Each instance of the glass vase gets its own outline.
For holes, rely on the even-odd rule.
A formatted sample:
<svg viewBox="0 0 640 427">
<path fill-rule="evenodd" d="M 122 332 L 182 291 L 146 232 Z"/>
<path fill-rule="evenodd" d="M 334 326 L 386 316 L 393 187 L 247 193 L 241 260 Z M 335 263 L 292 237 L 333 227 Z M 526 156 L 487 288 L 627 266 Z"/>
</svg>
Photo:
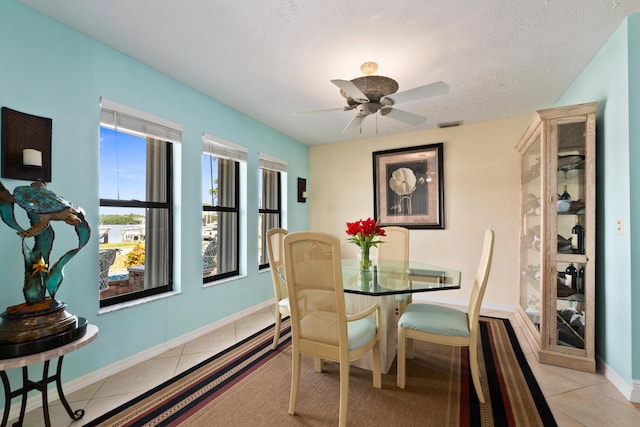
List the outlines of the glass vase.
<svg viewBox="0 0 640 427">
<path fill-rule="evenodd" d="M 363 270 L 358 273 L 358 282 L 360 289 L 365 291 L 369 291 L 372 289 L 373 285 L 373 274 L 371 271 L 367 270 Z"/>
<path fill-rule="evenodd" d="M 370 256 L 370 247 L 368 246 L 362 246 L 358 255 L 358 258 L 360 271 L 371 271 L 372 263 Z"/>
</svg>

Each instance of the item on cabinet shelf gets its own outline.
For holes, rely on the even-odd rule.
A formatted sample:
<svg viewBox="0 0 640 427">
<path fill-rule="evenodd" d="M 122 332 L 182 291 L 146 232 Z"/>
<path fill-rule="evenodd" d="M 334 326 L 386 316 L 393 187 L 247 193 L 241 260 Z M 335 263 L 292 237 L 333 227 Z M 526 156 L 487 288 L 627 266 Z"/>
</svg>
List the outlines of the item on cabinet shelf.
<svg viewBox="0 0 640 427">
<path fill-rule="evenodd" d="M 540 298 L 532 294 L 528 296 L 527 302 L 528 306 L 526 310 L 526 313 L 536 326 L 539 327 L 540 317 Z"/>
<path fill-rule="evenodd" d="M 580 223 L 578 215 L 576 217 L 576 224 L 572 229 L 572 233 L 571 244 L 573 252 L 579 254 L 584 254 L 584 229 Z"/>
<path fill-rule="evenodd" d="M 568 267 L 566 268 L 565 273 L 565 284 L 575 290 L 577 290 L 577 270 L 574 265 L 573 263 L 570 263 Z"/>
<path fill-rule="evenodd" d="M 528 311 L 531 310 L 535 310 L 539 315 L 540 303 L 540 298 L 539 298 L 535 295 L 532 294 L 528 296 L 527 301 L 528 307 Z"/>
<path fill-rule="evenodd" d="M 584 266 L 578 270 L 578 285 L 577 289 L 580 294 L 583 294 L 584 292 Z"/>
<path fill-rule="evenodd" d="M 585 201 L 583 200 L 574 200 L 570 202 L 570 205 L 569 212 L 572 212 L 580 214 L 584 214 Z"/>
<path fill-rule="evenodd" d="M 557 272 L 557 287 L 556 294 L 558 298 L 564 298 L 569 297 L 577 293 L 576 291 L 566 284 L 565 272 Z"/>
<path fill-rule="evenodd" d="M 558 344 L 578 348 L 584 348 L 584 324 L 580 325 L 578 321 L 576 328 L 570 324 L 571 320 L 577 313 L 572 309 L 564 309 L 559 311 L 557 315 L 558 339 Z"/>
<path fill-rule="evenodd" d="M 571 204 L 571 200 L 561 199 L 557 201 L 557 212 L 564 213 L 562 212 L 567 212 L 570 210 Z"/>
<path fill-rule="evenodd" d="M 540 211 L 540 205 L 539 198 L 535 195 L 531 193 L 527 194 L 527 199 L 525 203 L 525 214 L 532 214 L 539 215 Z"/>
<path fill-rule="evenodd" d="M 571 302 L 570 308 L 573 308 L 577 314 L 582 315 L 582 325 L 584 325 L 584 311 L 585 307 L 584 302 L 585 302 L 585 298 L 583 294 L 576 293 L 566 299 Z M 570 323 L 573 323 L 573 318 L 572 318 Z"/>
<path fill-rule="evenodd" d="M 525 238 L 527 243 L 527 247 L 538 250 L 540 249 L 540 226 L 535 226 L 528 229 Z"/>
<path fill-rule="evenodd" d="M 560 235 L 558 235 L 557 238 L 558 242 L 557 243 L 557 248 L 558 252 L 570 252 L 571 250 L 571 240 L 567 239 Z"/>
<path fill-rule="evenodd" d="M 571 201 L 571 197 L 567 190 L 567 185 L 564 186 L 564 192 L 558 197 L 562 200 Z"/>
<path fill-rule="evenodd" d="M 523 275 L 524 275 L 533 280 L 539 282 L 541 277 L 540 273 L 540 269 L 539 266 L 538 266 L 529 265 L 524 268 Z"/>
<path fill-rule="evenodd" d="M 524 181 L 528 182 L 540 176 L 540 160 L 539 156 L 536 160 L 536 163 L 531 166 L 526 172 L 523 177 Z"/>
<path fill-rule="evenodd" d="M 577 169 L 584 164 L 585 157 L 580 155 L 559 155 L 558 158 L 558 170 L 561 170 L 565 172 L 569 170 Z"/>
</svg>

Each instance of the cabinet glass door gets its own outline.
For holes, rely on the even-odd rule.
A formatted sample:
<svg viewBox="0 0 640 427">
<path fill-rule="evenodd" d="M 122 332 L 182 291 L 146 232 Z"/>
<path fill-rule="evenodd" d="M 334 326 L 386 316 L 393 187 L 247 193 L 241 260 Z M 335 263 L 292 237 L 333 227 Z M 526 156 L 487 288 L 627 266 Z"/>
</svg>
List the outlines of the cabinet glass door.
<svg viewBox="0 0 640 427">
<path fill-rule="evenodd" d="M 525 311 L 529 319 L 538 331 L 540 330 L 541 312 L 541 288 L 542 284 L 541 267 L 541 191 L 542 187 L 541 180 L 541 138 L 539 132 L 522 157 L 522 192 L 521 203 L 522 221 L 521 252 L 520 305 Z"/>
<path fill-rule="evenodd" d="M 557 123 L 557 190 L 558 194 L 557 207 L 557 243 L 556 264 L 557 268 L 556 303 L 552 313 L 556 319 L 555 345 L 564 348 L 572 348 L 581 350 L 585 349 L 585 300 L 584 273 L 586 266 L 584 223 L 586 223 L 585 213 L 586 193 L 585 163 L 586 155 L 586 123 L 583 121 L 570 123 Z"/>
</svg>

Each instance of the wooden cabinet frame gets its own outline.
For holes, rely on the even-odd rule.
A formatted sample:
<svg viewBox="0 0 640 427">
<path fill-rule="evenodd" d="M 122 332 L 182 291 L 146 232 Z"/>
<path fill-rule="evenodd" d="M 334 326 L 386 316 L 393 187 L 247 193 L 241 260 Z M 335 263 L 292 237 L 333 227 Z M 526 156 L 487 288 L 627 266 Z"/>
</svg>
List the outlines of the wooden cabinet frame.
<svg viewBox="0 0 640 427">
<path fill-rule="evenodd" d="M 539 362 L 591 372 L 595 372 L 595 210 L 596 203 L 595 140 L 596 102 L 537 111 L 516 146 L 520 155 L 521 169 L 520 251 L 519 302 L 516 311 L 516 317 Z M 584 253 L 574 253 L 561 248 L 562 237 L 570 230 L 572 217 L 579 217 L 584 230 Z M 581 292 L 563 286 L 562 271 L 571 262 L 585 271 L 580 283 Z M 580 198 L 571 204 L 568 213 L 558 212 L 559 189 L 563 184 L 572 186 L 572 191 Z M 577 160 L 576 166 L 569 168 L 564 166 L 565 160 L 574 156 Z M 574 313 L 569 323 L 563 315 Z M 531 237 L 538 228 L 537 241 Z M 575 293 L 565 296 L 566 289 Z M 537 210 L 530 207 L 538 202 Z M 571 178 L 566 178 L 569 171 Z M 583 318 L 584 326 L 580 326 Z"/>
</svg>

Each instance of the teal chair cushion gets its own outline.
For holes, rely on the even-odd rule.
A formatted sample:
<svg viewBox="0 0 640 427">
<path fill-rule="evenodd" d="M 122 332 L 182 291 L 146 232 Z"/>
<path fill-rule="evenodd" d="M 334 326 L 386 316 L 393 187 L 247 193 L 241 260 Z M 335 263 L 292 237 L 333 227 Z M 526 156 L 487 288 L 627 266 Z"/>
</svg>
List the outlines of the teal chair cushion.
<svg viewBox="0 0 640 427">
<path fill-rule="evenodd" d="M 452 336 L 458 336 L 465 337 L 470 335 L 467 313 L 454 309 L 437 305 L 425 304 L 409 304 L 399 320 L 398 325 L 404 328 L 430 333 Z"/>
<path fill-rule="evenodd" d="M 349 345 L 349 350 L 353 350 L 361 347 L 369 343 L 376 334 L 376 324 L 371 318 L 364 318 L 353 321 L 347 322 L 347 330 Z"/>
<path fill-rule="evenodd" d="M 278 302 L 278 306 L 283 308 L 290 309 L 289 298 L 287 297 L 282 299 Z"/>
</svg>

